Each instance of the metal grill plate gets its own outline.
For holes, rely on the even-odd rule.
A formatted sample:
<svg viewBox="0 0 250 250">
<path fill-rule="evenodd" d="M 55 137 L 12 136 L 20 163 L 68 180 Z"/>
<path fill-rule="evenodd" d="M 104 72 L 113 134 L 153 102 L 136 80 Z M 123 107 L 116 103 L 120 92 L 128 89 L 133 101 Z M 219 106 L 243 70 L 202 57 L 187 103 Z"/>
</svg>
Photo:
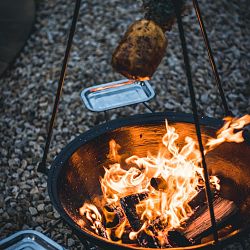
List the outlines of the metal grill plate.
<svg viewBox="0 0 250 250">
<path fill-rule="evenodd" d="M 89 110 L 98 112 L 112 109 L 125 106 L 144 102 L 148 101 L 154 97 L 155 95 L 154 91 L 148 81 L 137 81 L 125 79 L 123 80 L 117 81 L 99 85 L 84 89 L 81 93 L 81 97 L 85 105 Z"/>
</svg>

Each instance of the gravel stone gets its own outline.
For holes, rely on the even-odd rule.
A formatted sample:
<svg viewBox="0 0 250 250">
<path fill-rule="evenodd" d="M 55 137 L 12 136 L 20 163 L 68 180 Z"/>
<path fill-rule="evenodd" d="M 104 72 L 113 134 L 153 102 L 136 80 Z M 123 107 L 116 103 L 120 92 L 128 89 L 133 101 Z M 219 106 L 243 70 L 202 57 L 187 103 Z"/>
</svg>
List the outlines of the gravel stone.
<svg viewBox="0 0 250 250">
<path fill-rule="evenodd" d="M 37 209 L 39 212 L 44 211 L 44 209 L 45 205 L 43 204 L 39 204 L 37 207 Z"/>
<path fill-rule="evenodd" d="M 37 209 L 33 207 L 29 207 L 29 211 L 32 216 L 33 214 L 33 216 L 38 214 Z"/>
<path fill-rule="evenodd" d="M 59 219 L 60 218 L 60 214 L 56 211 L 55 210 L 53 216 L 54 214 L 54 218 Z"/>
<path fill-rule="evenodd" d="M 31 189 L 30 194 L 35 194 L 39 192 L 38 188 L 36 187 L 35 187 Z"/>
<path fill-rule="evenodd" d="M 75 243 L 75 241 L 71 238 L 69 238 L 67 242 L 69 247 L 72 247 Z"/>
<path fill-rule="evenodd" d="M 35 229 L 43 231 L 51 227 L 60 216 L 54 211 L 48 195 L 47 186 L 47 178 L 42 174 L 36 172 L 37 166 L 41 160 L 59 77 L 74 6 L 73 2 L 65 0 L 53 0 L 49 1 L 36 1 L 36 19 L 33 31 L 24 48 L 12 66 L 0 79 L 0 132 L 1 136 L 0 145 L 0 239 L 21 229 Z M 85 0 L 82 4 L 77 27 L 57 116 L 48 158 L 49 166 L 57 154 L 76 136 L 105 121 L 104 114 L 90 112 L 84 106 L 79 96 L 82 89 L 98 84 L 119 80 L 125 78 L 112 70 L 110 62 L 112 53 L 126 29 L 133 21 L 142 17 L 139 4 L 141 0 L 111 0 L 107 1 Z M 237 117 L 250 112 L 250 5 L 244 0 L 219 1 L 207 0 L 199 0 L 200 7 L 223 87 L 230 108 Z M 169 42 L 166 54 L 150 82 L 156 93 L 156 98 L 149 102 L 150 107 L 157 111 L 171 111 L 191 113 L 191 106 L 181 50 L 177 25 L 174 25 L 173 29 L 166 34 Z M 191 64 L 199 114 L 220 118 L 224 116 L 223 109 L 194 11 L 190 10 L 183 19 Z M 82 244 L 65 224 L 61 223 L 52 230 L 50 237 L 69 249 L 83 249 Z M 108 115 L 111 119 L 149 112 L 142 104 L 110 111 Z M 230 245 L 228 249 L 243 249 L 238 245 Z M 246 248 L 249 248 L 249 236 L 246 240 Z"/>
</svg>

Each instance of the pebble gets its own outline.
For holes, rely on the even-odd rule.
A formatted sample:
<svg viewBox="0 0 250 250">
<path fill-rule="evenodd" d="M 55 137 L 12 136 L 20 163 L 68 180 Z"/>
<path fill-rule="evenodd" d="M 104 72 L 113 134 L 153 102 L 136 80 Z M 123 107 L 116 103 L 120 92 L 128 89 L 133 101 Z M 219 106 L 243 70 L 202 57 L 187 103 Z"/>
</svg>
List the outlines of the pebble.
<svg viewBox="0 0 250 250">
<path fill-rule="evenodd" d="M 208 102 L 208 93 L 205 93 L 201 95 L 201 102 L 205 104 Z"/>
<path fill-rule="evenodd" d="M 67 241 L 69 247 L 72 247 L 75 243 L 75 241 L 71 238 L 70 237 Z"/>
<path fill-rule="evenodd" d="M 37 187 L 35 187 L 31 189 L 30 194 L 37 194 L 39 191 Z"/>
<path fill-rule="evenodd" d="M 59 219 L 60 218 L 60 214 L 56 211 L 54 211 L 54 214 L 53 214 L 56 219 Z"/>
<path fill-rule="evenodd" d="M 44 209 L 45 205 L 43 204 L 39 204 L 37 207 L 37 209 L 39 212 L 44 211 Z"/>
<path fill-rule="evenodd" d="M 29 207 L 29 211 L 32 216 L 33 214 L 33 216 L 38 214 L 37 209 L 33 207 Z"/>
<path fill-rule="evenodd" d="M 46 177 L 42 174 L 36 172 L 37 166 L 41 160 L 56 91 L 74 6 L 66 0 L 53 0 L 49 1 L 36 1 L 36 19 L 33 31 L 24 48 L 12 66 L 0 79 L 0 118 L 0 195 L 0 222 L 8 227 L 2 227 L 0 231 L 0 239 L 15 231 L 34 228 L 40 231 L 48 229 L 53 221 L 60 218 L 60 214 L 54 211 L 48 195 Z M 83 1 L 68 67 L 48 157 L 49 166 L 57 154 L 77 135 L 104 121 L 104 115 L 90 112 L 83 105 L 79 97 L 81 90 L 92 85 L 123 79 L 124 77 L 114 72 L 110 63 L 112 53 L 122 35 L 131 22 L 142 17 L 140 12 L 139 1 L 130 0 L 124 1 L 112 0 L 106 1 L 89 0 Z M 200 5 L 207 31 L 214 54 L 225 95 L 235 115 L 240 116 L 246 113 L 250 113 L 250 70 L 249 54 L 250 50 L 250 24 L 249 20 L 250 8 L 246 1 L 227 1 L 199 0 Z M 157 111 L 173 111 L 191 113 L 191 106 L 181 51 L 177 24 L 172 31 L 167 33 L 169 43 L 165 57 L 150 82 L 156 93 L 156 97 L 148 104 Z M 184 19 L 186 33 L 197 101 L 198 109 L 201 114 L 219 118 L 223 116 L 223 111 L 220 99 L 200 33 L 194 10 L 190 12 Z M 53 229 L 52 237 L 69 249 L 81 249 L 82 245 L 69 229 L 62 223 Z M 143 105 L 139 105 L 110 111 L 110 120 L 135 114 L 149 112 Z M 68 241 L 64 235 L 70 235 Z"/>
</svg>

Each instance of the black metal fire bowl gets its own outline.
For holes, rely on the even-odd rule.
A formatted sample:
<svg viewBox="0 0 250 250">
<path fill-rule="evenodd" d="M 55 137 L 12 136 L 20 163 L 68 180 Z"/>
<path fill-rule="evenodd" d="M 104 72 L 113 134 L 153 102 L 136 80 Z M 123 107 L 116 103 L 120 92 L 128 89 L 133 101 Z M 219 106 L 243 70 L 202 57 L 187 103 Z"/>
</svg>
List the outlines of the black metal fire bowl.
<svg viewBox="0 0 250 250">
<path fill-rule="evenodd" d="M 104 174 L 103 166 L 107 166 L 108 162 L 107 157 L 109 150 L 109 140 L 114 139 L 121 147 L 120 154 L 126 158 L 131 155 L 146 156 L 148 151 L 154 154 L 159 148 L 161 139 L 165 132 L 165 119 L 167 118 L 170 125 L 174 126 L 179 136 L 178 142 L 180 147 L 184 142 L 184 138 L 188 136 L 196 139 L 195 127 L 193 123 L 193 116 L 190 114 L 172 113 L 156 113 L 150 114 L 137 115 L 122 119 L 110 121 L 104 124 L 95 127 L 77 137 L 62 150 L 53 163 L 50 169 L 48 183 L 49 195 L 54 206 L 62 217 L 70 226 L 82 241 L 87 240 L 99 246 L 103 249 L 143 249 L 139 247 L 134 247 L 124 244 L 120 244 L 109 241 L 93 233 L 87 229 L 81 229 L 75 221 L 81 217 L 78 212 L 84 201 L 101 194 L 101 190 L 98 178 Z M 250 197 L 249 193 L 250 185 L 250 146 L 243 142 L 239 144 L 233 143 L 224 143 L 215 150 L 207 154 L 206 158 L 209 170 L 211 174 L 219 176 L 225 184 L 225 194 L 226 198 L 234 199 L 239 208 L 240 214 L 237 219 L 238 228 L 234 231 L 225 237 L 220 239 L 220 244 L 224 245 L 245 233 L 249 232 L 250 204 Z M 212 118 L 202 117 L 200 120 L 202 131 L 203 141 L 205 142 L 210 136 L 215 137 L 216 130 L 224 123 L 220 120 Z M 193 246 L 172 249 L 198 249 L 202 248 L 213 249 L 213 242 Z M 230 190 L 233 186 L 234 193 Z"/>
</svg>

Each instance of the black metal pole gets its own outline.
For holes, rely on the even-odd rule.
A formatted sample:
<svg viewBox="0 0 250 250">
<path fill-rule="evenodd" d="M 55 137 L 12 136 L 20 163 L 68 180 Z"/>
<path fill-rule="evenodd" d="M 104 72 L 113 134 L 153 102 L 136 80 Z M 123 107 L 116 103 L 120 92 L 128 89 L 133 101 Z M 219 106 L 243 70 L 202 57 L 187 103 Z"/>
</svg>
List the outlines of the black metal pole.
<svg viewBox="0 0 250 250">
<path fill-rule="evenodd" d="M 180 1 L 178 0 L 172 0 L 172 2 L 174 6 L 178 24 L 179 32 L 181 42 L 184 61 L 185 67 L 186 75 L 188 82 L 189 89 L 191 100 L 194 120 L 199 147 L 201 153 L 202 159 L 202 164 L 204 172 L 205 184 L 206 195 L 210 214 L 211 222 L 213 233 L 215 243 L 218 243 L 218 237 L 217 228 L 214 211 L 212 195 L 210 187 L 209 176 L 207 167 L 204 153 L 204 149 L 202 141 L 201 132 L 198 114 L 197 107 L 193 85 L 191 71 L 191 67 L 189 61 L 188 53 L 185 36 L 182 20 L 181 16 L 181 12 Z"/>
<path fill-rule="evenodd" d="M 143 105 L 152 113 L 156 112 L 145 102 L 143 102 Z"/>
<path fill-rule="evenodd" d="M 203 21 L 200 10 L 199 5 L 197 0 L 193 0 L 193 4 L 196 14 L 200 27 L 200 28 L 204 42 L 206 47 L 209 60 L 214 76 L 219 92 L 220 96 L 222 100 L 223 108 L 224 106 L 224 111 L 226 116 L 231 116 L 233 115 L 228 106 L 226 98 L 224 93 L 219 75 L 217 69 L 214 59 L 212 51 L 210 44 Z"/>
<path fill-rule="evenodd" d="M 67 43 L 67 45 L 64 57 L 59 81 L 55 100 L 51 117 L 45 146 L 42 159 L 38 166 L 38 171 L 43 173 L 47 173 L 46 162 L 52 136 L 53 129 L 56 116 L 61 95 L 65 77 L 65 75 L 67 67 L 68 59 L 69 57 L 75 31 L 78 17 L 81 3 L 81 0 L 76 0 L 74 12 L 72 20 L 71 26 Z"/>
</svg>

